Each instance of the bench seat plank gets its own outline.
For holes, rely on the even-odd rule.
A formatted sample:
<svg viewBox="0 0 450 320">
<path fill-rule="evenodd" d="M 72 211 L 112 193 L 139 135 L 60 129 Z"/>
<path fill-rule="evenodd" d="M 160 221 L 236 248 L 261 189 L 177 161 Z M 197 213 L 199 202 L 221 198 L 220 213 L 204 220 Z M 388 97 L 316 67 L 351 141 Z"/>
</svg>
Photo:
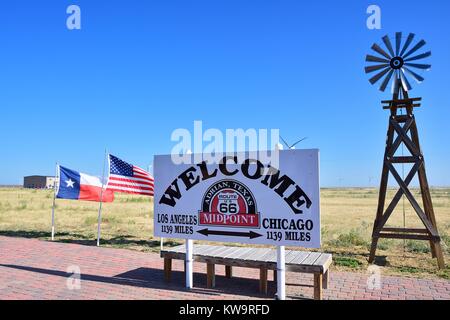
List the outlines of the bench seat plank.
<svg viewBox="0 0 450 320">
<path fill-rule="evenodd" d="M 239 249 L 235 247 L 229 247 L 228 249 L 223 252 L 221 257 L 223 258 L 227 258 L 229 256 L 234 252 L 238 251 Z"/>
<path fill-rule="evenodd" d="M 246 256 L 242 258 L 243 260 L 248 261 L 259 261 L 262 255 L 263 256 L 267 251 L 267 249 L 263 248 L 253 248 L 253 250 Z"/>
<path fill-rule="evenodd" d="M 218 249 L 213 252 L 211 252 L 207 254 L 200 254 L 205 256 L 207 255 L 211 257 L 223 257 L 230 251 L 234 249 L 231 247 L 219 247 Z"/>
<path fill-rule="evenodd" d="M 307 265 L 314 265 L 314 263 L 321 255 L 321 253 L 313 252 L 302 262 L 302 264 Z"/>
<path fill-rule="evenodd" d="M 277 251 L 273 249 L 271 249 L 263 258 L 262 256 L 262 260 L 266 262 L 275 263 L 277 262 Z"/>
<path fill-rule="evenodd" d="M 324 267 L 325 271 L 329 267 L 332 261 L 332 255 L 330 254 L 323 254 L 314 262 L 314 266 L 320 266 Z"/>
<path fill-rule="evenodd" d="M 170 251 L 177 253 L 185 252 L 185 250 L 186 250 L 184 245 L 180 246 L 178 246 L 176 247 L 170 248 Z"/>
<path fill-rule="evenodd" d="M 213 256 L 214 254 L 214 253 L 218 252 L 223 249 L 223 247 L 217 246 L 212 246 L 210 247 L 205 249 L 205 251 L 201 253 L 201 255 L 208 256 Z"/>
<path fill-rule="evenodd" d="M 233 259 L 237 259 L 235 260 L 241 259 L 246 256 L 251 252 L 252 248 L 248 248 L 248 247 L 246 248 L 238 248 L 241 250 L 238 250 L 230 254 L 231 255 L 227 258 Z"/>
<path fill-rule="evenodd" d="M 234 257 L 241 252 L 243 251 L 241 250 L 245 248 L 235 247 L 233 247 L 233 250 L 227 253 L 225 257 L 224 255 L 224 258 L 230 258 Z"/>
<path fill-rule="evenodd" d="M 194 248 L 193 253 L 196 254 L 203 254 L 208 250 L 209 250 L 208 246 L 202 246 L 204 245 L 200 246 L 194 245 Z M 185 246 L 183 246 L 183 252 L 187 251 L 185 250 Z"/>
<path fill-rule="evenodd" d="M 290 250 L 286 252 L 286 254 L 285 263 L 288 264 L 290 263 L 296 258 L 297 254 L 298 251 Z"/>
<path fill-rule="evenodd" d="M 295 265 L 303 263 L 303 262 L 310 254 L 310 252 L 302 252 L 298 251 L 295 257 L 289 264 L 291 264 Z"/>
</svg>

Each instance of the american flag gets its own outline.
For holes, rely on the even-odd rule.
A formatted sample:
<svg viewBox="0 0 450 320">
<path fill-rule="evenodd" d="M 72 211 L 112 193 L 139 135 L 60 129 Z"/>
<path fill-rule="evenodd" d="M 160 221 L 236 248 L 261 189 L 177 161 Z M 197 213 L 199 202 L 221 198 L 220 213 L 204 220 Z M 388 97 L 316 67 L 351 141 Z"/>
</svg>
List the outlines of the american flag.
<svg viewBox="0 0 450 320">
<path fill-rule="evenodd" d="M 116 192 L 135 194 L 150 196 L 154 196 L 154 178 L 146 171 L 138 167 L 132 165 L 112 155 L 109 155 L 110 172 L 107 189 Z"/>
</svg>

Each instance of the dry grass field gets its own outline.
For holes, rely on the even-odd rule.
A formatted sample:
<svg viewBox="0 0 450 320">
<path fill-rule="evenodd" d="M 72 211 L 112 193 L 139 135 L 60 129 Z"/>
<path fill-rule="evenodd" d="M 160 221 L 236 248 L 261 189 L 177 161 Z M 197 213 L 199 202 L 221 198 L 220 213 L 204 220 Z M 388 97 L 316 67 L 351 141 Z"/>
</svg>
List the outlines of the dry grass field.
<svg viewBox="0 0 450 320">
<path fill-rule="evenodd" d="M 323 251 L 334 253 L 334 268 L 362 272 L 366 270 L 372 225 L 376 209 L 378 193 L 376 189 L 322 189 L 322 219 Z M 160 242 L 152 237 L 153 229 L 152 199 L 118 194 L 114 203 L 104 205 L 102 229 L 102 245 L 144 251 L 158 251 Z M 17 188 L 0 188 L 0 235 L 35 238 L 50 240 L 52 191 L 44 190 L 28 190 Z M 441 271 L 437 270 L 435 260 L 431 258 L 430 250 L 426 242 L 396 240 L 381 240 L 378 252 L 377 264 L 383 267 L 383 274 L 401 274 L 420 277 L 438 277 L 450 279 L 450 268 Z M 56 241 L 95 245 L 98 203 L 58 200 L 56 210 Z M 443 238 L 443 249 L 445 253 L 446 262 L 450 263 L 450 189 L 433 189 L 432 194 L 440 232 Z M 389 226 L 404 226 L 413 227 L 420 226 L 420 222 L 413 212 L 406 199 L 404 213 L 401 205 L 394 213 Z M 180 242 L 175 241 L 166 241 L 166 245 L 174 245 Z M 390 197 L 395 193 L 391 190 Z"/>
</svg>

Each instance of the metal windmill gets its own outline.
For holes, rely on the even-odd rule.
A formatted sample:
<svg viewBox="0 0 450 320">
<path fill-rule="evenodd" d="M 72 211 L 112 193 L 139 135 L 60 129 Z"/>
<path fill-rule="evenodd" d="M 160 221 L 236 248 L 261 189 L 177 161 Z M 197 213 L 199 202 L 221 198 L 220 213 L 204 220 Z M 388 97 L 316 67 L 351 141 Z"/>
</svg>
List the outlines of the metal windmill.
<svg viewBox="0 0 450 320">
<path fill-rule="evenodd" d="M 431 56 L 431 51 L 419 52 L 427 43 L 422 39 L 413 45 L 415 35 L 411 32 L 404 41 L 401 32 L 397 32 L 394 39 L 395 49 L 388 35 L 381 38 L 386 49 L 382 49 L 382 45 L 374 44 L 371 49 L 379 55 L 367 55 L 366 60 L 370 65 L 365 68 L 365 72 L 369 74 L 376 73 L 368 80 L 374 85 L 381 80 L 379 89 L 384 92 L 391 81 L 393 100 L 382 101 L 384 110 L 390 110 L 390 114 L 384 158 L 378 206 L 372 237 L 372 243 L 369 261 L 371 264 L 374 260 L 379 238 L 424 240 L 429 241 L 433 257 L 437 259 L 439 268 L 445 267 L 440 238 L 438 231 L 425 168 L 424 157 L 420 145 L 418 131 L 414 114 L 414 108 L 420 107 L 421 98 L 409 98 L 408 92 L 413 88 L 407 77 L 411 77 L 419 83 L 425 79 L 416 72 L 429 70 L 431 65 L 418 62 Z M 425 228 L 401 228 L 385 227 L 388 221 L 402 197 L 406 197 L 423 224 Z M 390 174 L 394 177 L 400 188 L 388 206 L 385 207 L 387 189 Z M 409 189 L 409 185 L 417 174 L 420 183 L 422 208 Z M 396 164 L 410 164 L 412 168 L 406 177 L 400 175 L 395 167 Z M 406 147 L 410 154 L 409 156 L 397 155 L 399 149 L 402 144 Z"/>
<path fill-rule="evenodd" d="M 405 41 L 401 32 L 397 32 L 395 36 L 395 49 L 391 40 L 387 35 L 382 38 L 385 49 L 380 44 L 373 44 L 372 50 L 379 55 L 367 55 L 365 60 L 371 64 L 365 68 L 365 73 L 376 73 L 369 80 L 373 86 L 382 79 L 379 89 L 384 92 L 391 81 L 393 94 L 399 93 L 401 87 L 406 92 L 411 90 L 412 86 L 408 78 L 410 76 L 420 84 L 424 79 L 418 72 L 431 69 L 431 65 L 419 63 L 421 59 L 425 59 L 431 56 L 431 51 L 427 51 L 423 53 L 417 54 L 419 50 L 425 46 L 426 42 L 422 39 L 413 45 L 415 37 L 415 33 L 410 33 Z"/>
</svg>

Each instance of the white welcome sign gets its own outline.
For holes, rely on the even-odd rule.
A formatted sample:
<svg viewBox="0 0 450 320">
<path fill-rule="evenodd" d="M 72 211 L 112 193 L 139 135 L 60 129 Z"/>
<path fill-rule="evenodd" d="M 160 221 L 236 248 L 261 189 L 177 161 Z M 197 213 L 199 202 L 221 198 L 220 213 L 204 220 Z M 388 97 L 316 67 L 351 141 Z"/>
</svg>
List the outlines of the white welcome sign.
<svg viewBox="0 0 450 320">
<path fill-rule="evenodd" d="M 321 243 L 319 171 L 319 151 L 314 150 L 293 150 L 279 151 L 279 161 L 277 169 L 269 163 L 252 158 L 251 154 L 226 155 L 218 164 L 209 164 L 201 161 L 191 164 L 174 164 L 170 155 L 155 156 L 154 163 L 155 190 L 154 207 L 154 232 L 157 237 L 255 244 L 265 244 L 281 246 L 298 246 L 308 248 L 320 248 Z M 199 159 L 198 155 L 192 155 L 192 160 Z"/>
</svg>

